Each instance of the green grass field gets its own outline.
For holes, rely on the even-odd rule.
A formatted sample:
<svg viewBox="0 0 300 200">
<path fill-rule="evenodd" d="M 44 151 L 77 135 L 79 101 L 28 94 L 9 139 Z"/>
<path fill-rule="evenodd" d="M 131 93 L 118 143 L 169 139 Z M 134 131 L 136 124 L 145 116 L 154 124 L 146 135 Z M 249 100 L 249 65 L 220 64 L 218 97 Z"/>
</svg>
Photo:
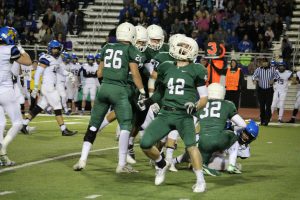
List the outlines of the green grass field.
<svg viewBox="0 0 300 200">
<path fill-rule="evenodd" d="M 115 124 L 108 126 L 97 138 L 93 147 L 96 152 L 92 153 L 89 158 L 87 168 L 81 172 L 73 172 L 72 167 L 80 155 L 72 155 L 59 159 L 50 160 L 46 162 L 24 165 L 28 163 L 73 153 L 80 152 L 84 133 L 87 126 L 88 118 L 76 117 L 67 118 L 68 128 L 79 131 L 78 135 L 71 137 L 62 137 L 53 116 L 40 116 L 29 125 L 38 127 L 32 135 L 19 134 L 10 147 L 8 152 L 11 159 L 17 162 L 18 168 L 8 171 L 4 171 L 5 167 L 0 167 L 0 199 L 11 200 L 57 200 L 61 199 L 80 200 L 92 195 L 101 195 L 94 199 L 111 199 L 115 200 L 122 199 L 126 200 L 137 199 L 149 199 L 153 200 L 160 199 L 166 200 L 171 199 L 177 200 L 182 199 L 205 199 L 210 200 L 225 199 L 253 200 L 268 199 L 273 200 L 300 199 L 300 187 L 299 183 L 300 177 L 300 127 L 282 126 L 261 127 L 259 137 L 252 145 L 252 157 L 246 160 L 237 160 L 243 164 L 243 175 L 231 175 L 224 173 L 219 177 L 206 177 L 207 191 L 202 194 L 193 194 L 191 188 L 195 181 L 194 174 L 182 165 L 177 173 L 168 173 L 164 184 L 160 186 L 154 186 L 154 169 L 149 166 L 149 161 L 142 153 L 137 145 L 136 150 L 138 163 L 134 166 L 141 173 L 116 175 L 115 170 L 117 163 L 117 143 L 115 139 Z M 184 150 L 180 141 L 179 148 L 174 155 L 178 155 Z M 14 191 L 14 193 L 3 195 L 5 191 Z"/>
</svg>

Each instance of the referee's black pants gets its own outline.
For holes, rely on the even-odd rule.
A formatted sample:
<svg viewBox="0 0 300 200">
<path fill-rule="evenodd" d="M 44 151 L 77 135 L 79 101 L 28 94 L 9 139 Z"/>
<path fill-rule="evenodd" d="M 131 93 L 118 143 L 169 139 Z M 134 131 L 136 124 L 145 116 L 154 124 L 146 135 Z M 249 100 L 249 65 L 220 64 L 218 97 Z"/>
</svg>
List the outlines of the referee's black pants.
<svg viewBox="0 0 300 200">
<path fill-rule="evenodd" d="M 273 94 L 274 92 L 273 88 L 264 89 L 259 87 L 258 88 L 257 93 L 260 106 L 260 119 L 262 124 L 268 125 L 269 122 L 271 118 L 271 107 L 273 98 Z"/>
<path fill-rule="evenodd" d="M 237 111 L 239 107 L 240 97 L 240 90 L 235 90 L 237 91 L 231 90 L 226 90 L 225 100 L 231 101 L 235 104 Z"/>
</svg>

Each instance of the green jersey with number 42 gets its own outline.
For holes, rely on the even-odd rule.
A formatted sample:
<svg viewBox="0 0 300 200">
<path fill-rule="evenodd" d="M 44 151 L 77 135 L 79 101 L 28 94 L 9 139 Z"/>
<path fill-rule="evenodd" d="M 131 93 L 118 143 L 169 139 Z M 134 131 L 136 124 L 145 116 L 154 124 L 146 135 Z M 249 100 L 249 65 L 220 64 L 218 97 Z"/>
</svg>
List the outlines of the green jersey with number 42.
<svg viewBox="0 0 300 200">
<path fill-rule="evenodd" d="M 207 71 L 203 65 L 191 63 L 183 67 L 177 67 L 175 62 L 164 62 L 159 66 L 158 71 L 158 80 L 163 83 L 163 85 L 165 88 L 164 96 L 162 101 L 162 105 L 174 108 L 178 110 L 185 110 L 184 104 L 188 102 L 196 102 L 197 94 L 197 87 L 205 85 L 205 80 L 207 75 Z"/>
<path fill-rule="evenodd" d="M 139 65 L 140 61 L 141 63 L 142 56 L 140 52 L 137 48 L 129 44 L 116 43 L 112 44 L 109 44 L 105 45 L 101 51 L 101 55 L 103 55 L 101 59 L 104 63 L 103 74 L 103 83 L 108 83 L 122 86 L 126 86 L 128 81 L 129 70 L 129 63 L 136 63 Z"/>
<path fill-rule="evenodd" d="M 237 112 L 235 105 L 231 102 L 226 100 L 213 100 L 209 99 L 206 105 L 207 106 L 200 110 L 199 109 L 200 127 L 200 133 L 214 133 L 223 131 L 226 125 L 226 123 L 227 119 L 231 119 Z"/>
</svg>

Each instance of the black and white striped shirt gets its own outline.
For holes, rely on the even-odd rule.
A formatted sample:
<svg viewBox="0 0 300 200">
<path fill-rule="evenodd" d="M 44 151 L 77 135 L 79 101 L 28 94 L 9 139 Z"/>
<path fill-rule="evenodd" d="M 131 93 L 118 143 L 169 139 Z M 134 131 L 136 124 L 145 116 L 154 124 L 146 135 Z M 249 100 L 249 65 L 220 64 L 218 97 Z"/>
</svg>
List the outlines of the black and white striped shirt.
<svg viewBox="0 0 300 200">
<path fill-rule="evenodd" d="M 263 68 L 265 67 L 260 67 L 256 69 L 252 77 L 252 80 L 257 80 L 260 88 L 265 89 L 271 88 L 273 84 L 270 83 L 270 81 L 274 80 L 278 80 L 280 78 L 274 67 L 269 67 Z"/>
</svg>

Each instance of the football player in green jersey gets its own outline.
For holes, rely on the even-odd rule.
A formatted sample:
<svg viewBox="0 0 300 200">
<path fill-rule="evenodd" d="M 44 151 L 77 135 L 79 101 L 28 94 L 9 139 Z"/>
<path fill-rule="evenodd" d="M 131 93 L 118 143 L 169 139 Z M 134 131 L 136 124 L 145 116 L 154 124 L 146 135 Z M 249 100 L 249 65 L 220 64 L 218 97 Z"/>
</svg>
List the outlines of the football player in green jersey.
<svg viewBox="0 0 300 200">
<path fill-rule="evenodd" d="M 102 85 L 98 90 L 95 101 L 95 104 L 92 110 L 89 124 L 84 139 L 81 156 L 78 162 L 73 167 L 74 170 L 79 171 L 85 167 L 89 151 L 96 137 L 97 132 L 111 104 L 114 107 L 117 119 L 120 125 L 119 152 L 119 161 L 116 169 L 116 173 L 127 173 L 136 172 L 128 165 L 126 165 L 126 159 L 129 137 L 132 126 L 131 122 L 132 118 L 132 109 L 129 101 L 127 88 L 129 68 L 132 75 L 133 81 L 140 93 L 139 98 L 141 99 L 145 98 L 145 92 L 138 69 L 139 62 L 141 61 L 141 56 L 139 50 L 132 45 L 136 36 L 136 32 L 135 27 L 131 24 L 126 22 L 118 25 L 116 32 L 118 43 L 112 44 L 108 44 L 103 47 L 101 54 L 102 56 L 100 64 L 97 72 L 98 78 L 103 78 Z"/>
<path fill-rule="evenodd" d="M 205 84 L 207 73 L 206 69 L 202 65 L 192 63 L 198 53 L 198 44 L 191 38 L 186 37 L 170 46 L 170 55 L 175 58 L 177 62 L 165 62 L 158 67 L 158 76 L 157 81 L 161 82 L 165 89 L 162 101 L 162 107 L 158 115 L 146 129 L 141 141 L 140 146 L 146 155 L 155 162 L 157 169 L 155 180 L 155 185 L 159 185 L 164 182 L 166 172 L 170 164 L 169 162 L 163 159 L 155 145 L 155 143 L 168 134 L 171 130 L 177 130 L 182 138 L 191 158 L 193 166 L 197 179 L 196 183 L 193 187 L 193 192 L 204 192 L 206 185 L 203 175 L 201 155 L 196 145 L 195 136 L 195 129 L 192 114 L 206 105 L 207 99 L 207 89 Z M 196 104 L 196 94 L 198 90 L 200 99 Z"/>
</svg>

